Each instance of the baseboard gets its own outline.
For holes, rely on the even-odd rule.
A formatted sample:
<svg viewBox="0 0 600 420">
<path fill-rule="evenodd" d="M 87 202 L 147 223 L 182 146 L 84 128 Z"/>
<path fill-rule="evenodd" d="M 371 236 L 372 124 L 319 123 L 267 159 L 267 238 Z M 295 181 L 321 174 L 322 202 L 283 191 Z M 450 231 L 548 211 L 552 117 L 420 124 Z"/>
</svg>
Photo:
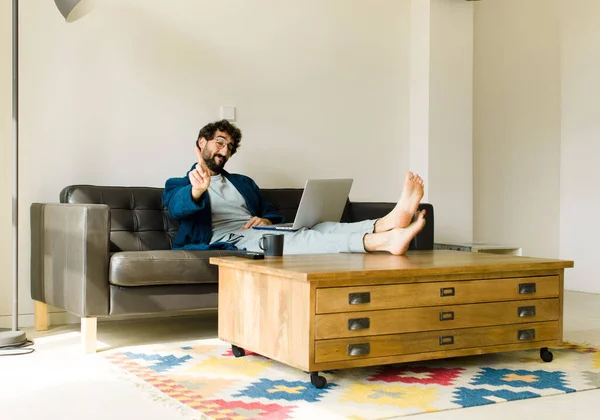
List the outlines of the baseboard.
<svg viewBox="0 0 600 420">
<path fill-rule="evenodd" d="M 49 321 L 50 325 L 61 325 L 75 323 L 79 323 L 79 317 L 69 314 L 63 311 L 64 312 L 55 312 L 49 314 Z M 20 314 L 18 320 L 19 329 L 20 328 L 34 327 L 34 314 Z M 0 328 L 12 328 L 12 316 L 0 316 Z"/>
<path fill-rule="evenodd" d="M 97 318 L 99 322 L 108 322 L 147 319 L 160 318 L 168 318 L 178 316 L 198 315 L 205 313 L 216 313 L 216 309 L 203 309 L 199 310 L 187 311 L 137 315 L 123 315 Z M 81 322 L 79 317 L 63 311 L 49 312 L 49 325 L 54 325 L 77 324 Z M 34 326 L 34 314 L 21 314 L 19 317 L 19 328 L 26 328 Z M 4 316 L 0 316 L 0 328 L 12 328 L 12 317 L 8 315 Z"/>
</svg>

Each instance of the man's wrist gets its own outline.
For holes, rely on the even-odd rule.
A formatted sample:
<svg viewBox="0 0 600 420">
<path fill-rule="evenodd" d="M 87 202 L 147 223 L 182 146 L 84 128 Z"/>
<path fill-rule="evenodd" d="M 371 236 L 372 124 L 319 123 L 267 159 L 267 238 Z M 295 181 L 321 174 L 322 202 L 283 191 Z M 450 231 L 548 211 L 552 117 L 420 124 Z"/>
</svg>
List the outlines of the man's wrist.
<svg viewBox="0 0 600 420">
<path fill-rule="evenodd" d="M 192 198 L 193 200 L 197 202 L 200 198 L 204 192 L 204 190 L 199 190 L 192 188 L 191 192 Z"/>
</svg>

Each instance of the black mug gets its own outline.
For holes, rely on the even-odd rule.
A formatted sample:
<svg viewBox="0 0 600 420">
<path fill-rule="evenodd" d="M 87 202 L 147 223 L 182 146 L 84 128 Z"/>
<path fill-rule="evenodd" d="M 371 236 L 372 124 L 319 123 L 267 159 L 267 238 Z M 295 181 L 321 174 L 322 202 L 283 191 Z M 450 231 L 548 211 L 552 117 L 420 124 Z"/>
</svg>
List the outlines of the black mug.
<svg viewBox="0 0 600 420">
<path fill-rule="evenodd" d="M 259 240 L 259 246 L 264 252 L 265 256 L 283 256 L 284 234 L 264 234 Z"/>
</svg>

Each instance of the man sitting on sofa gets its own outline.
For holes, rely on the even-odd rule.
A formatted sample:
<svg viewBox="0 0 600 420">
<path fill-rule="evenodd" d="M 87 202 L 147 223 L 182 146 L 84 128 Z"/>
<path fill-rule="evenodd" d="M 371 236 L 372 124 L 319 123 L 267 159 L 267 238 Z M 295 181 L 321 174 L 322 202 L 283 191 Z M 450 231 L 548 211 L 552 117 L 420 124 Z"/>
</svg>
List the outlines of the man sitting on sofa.
<svg viewBox="0 0 600 420">
<path fill-rule="evenodd" d="M 241 131 L 227 120 L 207 124 L 200 130 L 195 147 L 198 162 L 194 164 L 183 178 L 171 178 L 166 181 L 163 198 L 170 215 L 180 222 L 180 228 L 174 242 L 173 249 L 243 249 L 260 252 L 258 241 L 264 233 L 251 227 L 283 222 L 283 218 L 272 205 L 263 198 L 256 183 L 247 176 L 227 172 L 224 167 L 229 158 L 236 153 L 241 141 Z M 383 218 L 352 223 L 342 223 L 326 222 L 318 224 L 310 229 L 303 229 L 293 232 L 285 232 L 284 254 L 355 252 L 385 251 L 399 256 L 406 252 L 411 241 L 425 225 L 424 210 L 418 213 L 415 221 L 411 223 L 424 192 L 423 181 L 418 175 L 409 172 L 406 177 L 402 194 L 395 208 Z"/>
</svg>

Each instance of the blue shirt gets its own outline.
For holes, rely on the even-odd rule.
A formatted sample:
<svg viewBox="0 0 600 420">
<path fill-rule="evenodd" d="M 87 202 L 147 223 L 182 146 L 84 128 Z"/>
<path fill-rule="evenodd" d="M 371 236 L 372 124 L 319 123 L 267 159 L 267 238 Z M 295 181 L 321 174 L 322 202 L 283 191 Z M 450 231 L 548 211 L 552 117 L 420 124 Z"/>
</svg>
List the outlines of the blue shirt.
<svg viewBox="0 0 600 420">
<path fill-rule="evenodd" d="M 210 199 L 208 193 L 203 193 L 197 203 L 193 200 L 191 192 L 192 188 L 188 175 L 196 164 L 194 164 L 183 178 L 171 178 L 166 181 L 163 193 L 163 201 L 171 216 L 181 223 L 173 245 L 173 249 L 195 249 L 199 250 L 214 249 L 237 249 L 233 244 L 221 242 L 210 244 L 212 233 L 212 220 Z M 276 208 L 264 199 L 259 188 L 251 178 L 240 174 L 231 174 L 223 170 L 222 175 L 230 181 L 244 198 L 248 209 L 252 216 L 256 216 L 267 219 L 274 223 L 280 223 L 284 222 L 283 216 L 277 212 Z"/>
</svg>

